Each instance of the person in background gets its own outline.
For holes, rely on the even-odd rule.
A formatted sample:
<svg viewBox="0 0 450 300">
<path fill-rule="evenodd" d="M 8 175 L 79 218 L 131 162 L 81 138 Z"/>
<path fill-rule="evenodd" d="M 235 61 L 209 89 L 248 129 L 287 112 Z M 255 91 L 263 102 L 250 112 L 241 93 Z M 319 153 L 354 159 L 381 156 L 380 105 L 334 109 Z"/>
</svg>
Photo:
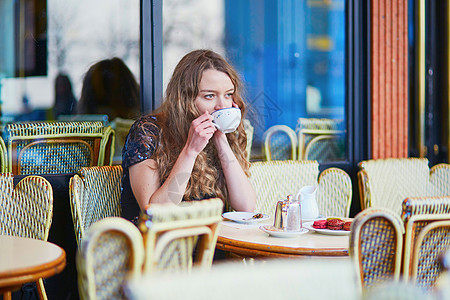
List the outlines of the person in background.
<svg viewBox="0 0 450 300">
<path fill-rule="evenodd" d="M 164 101 L 159 109 L 153 114 L 143 116 L 133 124 L 127 137 L 122 154 L 122 165 L 124 172 L 121 200 L 122 216 L 132 221 L 137 221 L 141 209 L 145 209 L 152 203 L 171 203 L 178 204 L 182 201 L 219 197 L 231 208 L 238 211 L 251 211 L 255 209 L 256 197 L 252 186 L 248 179 L 250 164 L 246 158 L 246 136 L 242 120 L 235 132 L 225 134 L 216 129 L 212 122 L 211 112 L 222 108 L 237 107 L 241 109 L 242 115 L 245 115 L 246 105 L 241 95 L 242 85 L 237 73 L 219 54 L 209 50 L 196 50 L 185 55 L 177 65 L 167 87 Z"/>
<path fill-rule="evenodd" d="M 70 79 L 67 75 L 59 73 L 55 79 L 54 86 L 54 92 L 55 98 L 53 108 L 53 118 L 57 119 L 59 115 L 69 115 L 73 114 L 76 108 L 76 99 L 73 93 L 72 86 Z"/>
<path fill-rule="evenodd" d="M 108 114 L 109 120 L 113 120 L 118 117 L 125 119 L 136 119 L 140 113 L 140 105 L 139 86 L 134 76 L 130 70 L 120 58 L 114 57 L 115 58 L 102 60 L 91 66 L 84 77 L 81 95 L 77 108 L 77 113 L 82 114 Z"/>
</svg>

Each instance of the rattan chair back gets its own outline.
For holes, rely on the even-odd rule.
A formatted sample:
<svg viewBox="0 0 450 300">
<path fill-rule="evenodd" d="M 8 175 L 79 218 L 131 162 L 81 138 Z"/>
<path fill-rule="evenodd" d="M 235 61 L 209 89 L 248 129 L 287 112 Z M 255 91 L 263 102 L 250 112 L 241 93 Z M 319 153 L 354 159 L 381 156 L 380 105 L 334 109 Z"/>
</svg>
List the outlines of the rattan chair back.
<svg viewBox="0 0 450 300">
<path fill-rule="evenodd" d="M 345 132 L 343 120 L 312 118 L 298 118 L 296 131 L 298 135 L 298 159 L 303 160 L 316 160 L 320 162 L 331 161 L 340 161 L 346 159 L 345 142 Z"/>
<path fill-rule="evenodd" d="M 430 171 L 430 186 L 431 190 L 428 196 L 443 196 L 450 195 L 450 164 L 442 163 L 433 166 Z"/>
<path fill-rule="evenodd" d="M 223 201 L 218 198 L 204 200 L 184 202 L 179 206 L 171 204 L 151 204 L 144 214 L 143 212 L 140 220 L 139 227 L 144 236 L 146 252 L 144 267 L 144 273 L 152 273 L 158 271 L 190 271 L 193 266 L 202 267 L 211 267 L 218 235 L 218 227 L 222 219 Z"/>
<path fill-rule="evenodd" d="M 77 255 L 77 263 L 79 290 L 81 299 L 100 300 L 105 299 L 127 299 L 124 294 L 123 287 L 127 280 L 130 280 L 141 275 L 143 261 L 145 252 L 141 233 L 134 224 L 122 218 L 114 217 L 109 217 L 92 224 L 83 239 Z"/>
<path fill-rule="evenodd" d="M 279 160 L 296 160 L 297 138 L 294 130 L 289 127 L 285 125 L 274 125 L 265 131 L 263 135 L 264 144 L 263 145 L 263 149 L 264 157 L 266 161 Z"/>
<path fill-rule="evenodd" d="M 250 168 L 250 175 L 249 179 L 256 193 L 256 211 L 274 216 L 277 200 L 286 199 L 287 195 L 295 195 L 304 185 L 317 185 L 319 173 L 319 165 L 317 161 L 297 161 L 291 160 L 281 161 L 273 160 L 275 161 L 256 162 L 252 162 Z"/>
<path fill-rule="evenodd" d="M 111 125 L 115 132 L 115 154 L 113 160 L 116 161 L 121 161 L 122 159 L 122 150 L 125 144 L 126 138 L 131 127 L 135 120 L 131 119 L 125 119 L 117 117 L 111 123 Z"/>
<path fill-rule="evenodd" d="M 346 172 L 338 168 L 331 167 L 325 170 L 320 174 L 318 182 L 318 188 L 316 198 L 319 208 L 320 215 L 326 216 L 349 217 L 353 191 L 351 178 Z"/>
<path fill-rule="evenodd" d="M 448 215 L 446 220 L 433 222 L 424 227 L 420 232 L 414 246 L 412 260 L 412 276 L 411 280 L 419 287 L 430 290 L 434 287 L 441 273 L 441 265 L 439 260 L 442 254 L 449 250 L 450 250 L 450 215 Z"/>
<path fill-rule="evenodd" d="M 120 207 L 122 168 L 119 164 L 114 166 L 104 166 L 84 167 L 80 169 L 79 174 L 74 175 L 70 180 L 69 184 L 70 204 L 76 239 L 79 246 L 84 235 L 88 228 L 94 223 L 104 218 L 111 217 L 119 217 L 121 214 L 121 205 Z"/>
<path fill-rule="evenodd" d="M 406 281 L 415 277 L 416 284 L 428 288 L 434 284 L 439 270 L 435 270 L 428 272 L 422 270 L 428 268 L 433 264 L 436 268 L 437 262 L 437 257 L 443 249 L 448 246 L 450 236 L 441 235 L 444 240 L 440 240 L 440 245 L 432 245 L 436 240 L 430 239 L 430 245 L 423 245 L 419 238 L 425 227 L 435 222 L 450 220 L 450 196 L 441 196 L 439 197 L 412 197 L 404 200 L 402 208 L 402 218 L 405 225 L 405 242 L 403 260 L 403 275 Z M 427 252 L 419 253 L 419 248 L 429 247 Z"/>
<path fill-rule="evenodd" d="M 104 127 L 103 122 L 83 121 L 78 122 L 40 122 L 14 123 L 6 125 L 4 135 L 7 148 L 8 161 L 7 165 L 8 171 L 16 175 L 41 174 L 59 174 L 74 173 L 78 171 L 80 167 L 102 165 L 110 165 L 112 161 L 112 157 L 114 153 L 114 132 L 110 126 Z"/>
<path fill-rule="evenodd" d="M 7 171 L 7 153 L 6 146 L 2 137 L 0 135 L 0 172 L 2 173 L 6 173 Z"/>
<path fill-rule="evenodd" d="M 28 176 L 19 181 L 15 187 L 13 187 L 13 175 L 10 173 L 2 173 L 0 176 L 0 234 L 36 239 L 46 241 L 48 237 L 53 215 L 53 190 L 50 183 L 44 178 L 40 176 Z M 37 286 L 40 299 L 47 299 L 46 293 L 42 279 L 37 280 Z M 10 292 L 7 292 L 3 299 L 10 299 Z"/>
<path fill-rule="evenodd" d="M 252 147 L 254 130 L 254 127 L 253 127 L 248 119 L 243 119 L 243 123 L 245 132 L 246 133 L 247 141 L 246 149 L 247 153 L 247 160 L 250 160 Z"/>
<path fill-rule="evenodd" d="M 387 209 L 369 208 L 356 215 L 351 229 L 349 249 L 351 259 L 352 259 L 359 275 L 362 289 L 365 290 L 375 287 L 376 285 L 391 281 L 398 282 L 401 270 L 403 239 L 403 225 L 399 216 Z"/>
<path fill-rule="evenodd" d="M 428 165 L 428 160 L 425 158 L 388 158 L 390 159 L 367 160 L 359 163 L 358 179 L 361 204 L 362 209 L 370 207 L 383 207 L 395 211 L 400 217 L 401 213 L 403 200 L 408 197 L 426 196 L 430 188 L 430 171 Z"/>
</svg>

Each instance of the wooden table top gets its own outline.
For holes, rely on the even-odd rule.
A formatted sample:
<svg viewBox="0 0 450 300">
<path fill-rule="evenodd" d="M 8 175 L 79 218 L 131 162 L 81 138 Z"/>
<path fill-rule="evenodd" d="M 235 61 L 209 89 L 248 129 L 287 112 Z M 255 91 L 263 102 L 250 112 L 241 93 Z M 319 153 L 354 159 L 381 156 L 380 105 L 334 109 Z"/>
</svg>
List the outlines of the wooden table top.
<svg viewBox="0 0 450 300">
<path fill-rule="evenodd" d="M 0 290 L 5 291 L 23 283 L 32 282 L 40 278 L 46 278 L 54 275 L 62 271 L 66 264 L 66 255 L 64 250 L 60 247 L 52 243 L 39 240 L 4 235 L 0 235 Z"/>
<path fill-rule="evenodd" d="M 271 220 L 253 225 L 240 224 L 229 221 L 224 221 L 221 225 L 216 248 L 241 256 L 248 257 L 288 257 L 311 256 L 322 256 L 343 257 L 348 256 L 349 240 L 349 235 L 325 235 L 310 231 L 304 234 L 291 238 L 287 238 L 273 237 L 260 229 L 259 226 L 266 225 L 272 225 Z"/>
</svg>

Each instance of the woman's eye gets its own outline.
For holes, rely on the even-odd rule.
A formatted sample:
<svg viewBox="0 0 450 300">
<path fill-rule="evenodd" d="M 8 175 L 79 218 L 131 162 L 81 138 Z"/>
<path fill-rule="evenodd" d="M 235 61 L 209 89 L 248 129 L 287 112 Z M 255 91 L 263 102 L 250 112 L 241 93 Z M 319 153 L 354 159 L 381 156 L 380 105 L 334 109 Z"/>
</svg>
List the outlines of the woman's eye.
<svg viewBox="0 0 450 300">
<path fill-rule="evenodd" d="M 233 97 L 233 93 L 230 93 L 226 94 L 226 97 L 230 98 Z"/>
<path fill-rule="evenodd" d="M 212 94 L 208 94 L 204 96 L 206 99 L 211 99 L 215 96 Z"/>
</svg>

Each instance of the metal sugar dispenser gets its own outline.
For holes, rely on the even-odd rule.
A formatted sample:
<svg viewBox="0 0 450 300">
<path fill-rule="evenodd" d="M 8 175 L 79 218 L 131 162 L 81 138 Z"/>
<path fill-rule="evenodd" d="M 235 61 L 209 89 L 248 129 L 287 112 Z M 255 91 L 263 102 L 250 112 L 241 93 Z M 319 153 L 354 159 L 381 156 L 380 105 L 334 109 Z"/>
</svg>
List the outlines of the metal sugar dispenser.
<svg viewBox="0 0 450 300">
<path fill-rule="evenodd" d="M 299 200 L 294 200 L 292 195 L 288 195 L 286 200 L 279 200 L 276 205 L 276 208 L 274 222 L 274 228 L 285 231 L 298 231 L 302 229 L 301 208 Z"/>
</svg>

